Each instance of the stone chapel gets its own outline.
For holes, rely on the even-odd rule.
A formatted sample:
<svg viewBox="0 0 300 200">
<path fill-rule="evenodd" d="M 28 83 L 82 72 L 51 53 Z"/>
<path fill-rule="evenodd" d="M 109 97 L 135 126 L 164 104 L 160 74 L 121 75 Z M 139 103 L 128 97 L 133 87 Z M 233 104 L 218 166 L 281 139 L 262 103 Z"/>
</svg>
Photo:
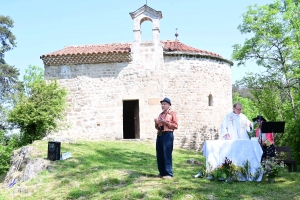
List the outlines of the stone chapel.
<svg viewBox="0 0 300 200">
<path fill-rule="evenodd" d="M 178 40 L 160 41 L 160 22 L 163 13 L 145 5 L 130 14 L 133 21 L 133 42 L 126 43 L 101 44 L 77 46 L 68 46 L 60 50 L 39 57 L 43 60 L 45 71 L 45 79 L 50 80 L 55 79 L 68 90 L 68 100 L 71 105 L 66 116 L 68 128 L 52 134 L 56 137 L 64 137 L 76 139 L 105 140 L 130 140 L 134 139 L 156 141 L 156 131 L 154 127 L 154 120 L 161 111 L 160 100 L 167 96 L 172 102 L 172 108 L 177 114 L 179 121 L 179 129 L 174 131 L 174 145 L 178 147 L 200 150 L 205 140 L 212 139 L 218 139 L 220 126 L 225 116 L 232 109 L 231 68 L 233 63 L 217 54 L 185 45 Z M 152 41 L 142 42 L 141 37 L 141 24 L 148 20 L 152 22 Z"/>
</svg>

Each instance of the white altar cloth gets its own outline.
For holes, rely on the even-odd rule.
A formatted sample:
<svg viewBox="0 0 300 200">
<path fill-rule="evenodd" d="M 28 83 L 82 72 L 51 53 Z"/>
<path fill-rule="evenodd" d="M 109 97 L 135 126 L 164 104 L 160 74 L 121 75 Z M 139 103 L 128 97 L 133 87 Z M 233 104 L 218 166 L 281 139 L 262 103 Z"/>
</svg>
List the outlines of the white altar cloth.
<svg viewBox="0 0 300 200">
<path fill-rule="evenodd" d="M 251 173 L 254 174 L 257 168 L 260 167 L 260 163 L 263 152 L 258 142 L 253 140 L 208 140 L 204 142 L 203 150 L 203 154 L 206 158 L 206 169 L 209 169 L 209 162 L 213 169 L 223 164 L 226 157 L 231 160 L 233 164 L 239 166 L 243 166 L 243 162 L 250 161 L 251 165 Z M 256 181 L 261 181 L 262 176 Z"/>
</svg>

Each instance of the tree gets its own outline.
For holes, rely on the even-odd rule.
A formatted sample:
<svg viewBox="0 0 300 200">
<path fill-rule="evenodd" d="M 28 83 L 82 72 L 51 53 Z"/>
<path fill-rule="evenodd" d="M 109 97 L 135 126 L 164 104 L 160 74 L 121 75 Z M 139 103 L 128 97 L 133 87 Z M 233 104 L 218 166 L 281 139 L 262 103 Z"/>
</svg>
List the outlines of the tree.
<svg viewBox="0 0 300 200">
<path fill-rule="evenodd" d="M 46 82 L 43 77 L 43 69 L 35 66 L 30 66 L 26 73 L 24 77 L 24 93 L 19 93 L 14 109 L 10 112 L 9 117 L 10 122 L 18 124 L 21 130 L 21 141 L 25 144 L 31 143 L 35 140 L 41 139 L 51 132 L 56 130 L 59 128 L 60 122 L 64 117 L 64 111 L 66 107 L 67 103 L 66 98 L 67 93 L 65 89 L 60 87 L 57 81 Z"/>
<path fill-rule="evenodd" d="M 18 142 L 18 140 L 16 136 L 12 136 L 9 140 L 7 137 L 6 138 L 3 130 L 0 130 L 0 167 L 0 175 L 4 173 L 9 169 L 10 165 L 10 160 L 12 152 L 17 146 Z"/>
<path fill-rule="evenodd" d="M 295 124 L 299 122 L 300 96 L 299 85 L 300 81 L 299 77 L 300 43 L 300 0 L 275 0 L 274 3 L 262 6 L 249 6 L 247 11 L 243 16 L 243 23 L 237 27 L 242 34 L 250 34 L 251 38 L 245 40 L 243 45 L 237 44 L 233 46 L 233 60 L 238 61 L 238 65 L 243 65 L 246 61 L 255 60 L 257 64 L 265 68 L 265 72 L 261 74 L 250 73 L 239 82 L 241 86 L 249 88 L 257 107 L 262 115 L 266 116 L 267 119 L 274 121 L 286 121 L 286 133 L 284 133 L 281 140 L 277 140 L 277 145 L 282 144 L 291 146 L 295 154 L 298 161 L 300 161 L 300 144 L 299 146 L 300 136 L 299 131 L 295 132 Z"/>
<path fill-rule="evenodd" d="M 7 64 L 4 59 L 5 52 L 13 49 L 16 45 L 15 41 L 16 39 L 10 29 L 13 28 L 13 20 L 9 17 L 0 15 L 0 39 L 1 43 L 0 50 L 0 130 L 3 130 L 7 128 L 7 124 L 6 121 L 7 117 L 7 113 L 13 102 L 13 94 L 17 91 L 21 89 L 21 84 L 18 80 L 19 72 L 16 68 Z"/>
<path fill-rule="evenodd" d="M 234 94 L 237 93 L 238 93 L 239 96 L 242 97 L 248 98 L 252 96 L 252 94 L 250 92 L 249 88 L 241 87 L 236 83 L 232 85 L 232 96 L 234 99 Z"/>
<path fill-rule="evenodd" d="M 0 54 L 0 64 L 5 64 L 4 57 L 4 53 L 12 49 L 14 48 L 12 47 L 16 47 L 16 43 L 15 42 L 16 38 L 15 37 L 11 31 L 10 28 L 13 28 L 13 20 L 8 16 L 6 16 L 0 15 L 0 39 L 1 43 Z"/>
</svg>

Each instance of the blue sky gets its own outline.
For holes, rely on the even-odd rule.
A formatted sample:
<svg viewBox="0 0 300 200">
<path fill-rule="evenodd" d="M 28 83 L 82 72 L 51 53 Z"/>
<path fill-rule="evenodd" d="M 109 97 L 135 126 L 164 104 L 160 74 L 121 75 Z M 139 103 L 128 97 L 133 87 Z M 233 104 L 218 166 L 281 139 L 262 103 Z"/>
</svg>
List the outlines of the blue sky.
<svg viewBox="0 0 300 200">
<path fill-rule="evenodd" d="M 19 69 L 22 78 L 28 65 L 35 65 L 43 67 L 43 63 L 39 56 L 46 54 L 62 49 L 64 46 L 77 45 L 101 44 L 133 42 L 133 22 L 129 14 L 145 4 L 147 0 L 52 0 L 0 0 L 0 14 L 11 17 L 14 21 L 14 27 L 12 31 L 15 35 L 17 39 L 17 47 L 6 53 L 5 59 L 8 64 L 13 65 Z M 242 23 L 242 14 L 246 12 L 246 7 L 254 4 L 263 5 L 273 2 L 273 0 L 230 0 L 226 1 L 222 0 L 148 0 L 147 5 L 156 10 L 162 12 L 163 17 L 160 22 L 161 40 L 175 40 L 175 29 L 178 28 L 178 38 L 182 43 L 196 48 L 213 52 L 218 54 L 227 59 L 231 59 L 232 49 L 232 45 L 237 44 L 242 44 L 249 35 L 243 35 L 238 31 L 237 26 Z M 259 72 L 263 70 L 253 62 L 249 62 L 246 66 L 237 67 L 236 62 L 232 69 L 232 81 L 240 80 L 248 72 Z M 151 40 L 151 22 L 144 22 L 142 25 L 142 41 Z"/>
</svg>

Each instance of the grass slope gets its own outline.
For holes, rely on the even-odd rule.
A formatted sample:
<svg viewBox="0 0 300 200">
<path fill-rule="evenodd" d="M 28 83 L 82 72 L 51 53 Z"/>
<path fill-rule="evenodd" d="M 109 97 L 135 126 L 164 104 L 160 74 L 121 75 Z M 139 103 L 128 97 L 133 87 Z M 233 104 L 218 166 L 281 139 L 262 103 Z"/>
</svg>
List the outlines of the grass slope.
<svg viewBox="0 0 300 200">
<path fill-rule="evenodd" d="M 193 158 L 204 163 L 206 159 L 198 152 L 180 149 L 174 149 L 173 158 L 173 167 L 175 178 L 171 179 L 162 179 L 154 177 L 158 173 L 156 164 L 155 147 L 153 144 L 143 142 L 127 141 L 120 141 L 110 142 L 100 141 L 96 142 L 86 141 L 81 141 L 74 144 L 62 143 L 61 152 L 71 152 L 72 158 L 62 161 L 52 161 L 49 169 L 40 173 L 37 177 L 27 182 L 18 183 L 9 189 L 0 189 L 0 199 L 56 199 L 117 199 L 115 200 L 125 199 L 224 199 L 300 199 L 300 194 L 299 190 L 300 182 L 300 174 L 285 172 L 281 177 L 277 178 L 275 184 L 270 184 L 266 181 L 258 182 L 238 182 L 230 183 L 210 181 L 203 178 L 192 178 L 199 171 L 199 165 L 190 164 L 185 161 Z M 47 141 L 37 141 L 33 144 L 39 151 L 34 156 L 43 158 L 47 157 Z"/>
</svg>

